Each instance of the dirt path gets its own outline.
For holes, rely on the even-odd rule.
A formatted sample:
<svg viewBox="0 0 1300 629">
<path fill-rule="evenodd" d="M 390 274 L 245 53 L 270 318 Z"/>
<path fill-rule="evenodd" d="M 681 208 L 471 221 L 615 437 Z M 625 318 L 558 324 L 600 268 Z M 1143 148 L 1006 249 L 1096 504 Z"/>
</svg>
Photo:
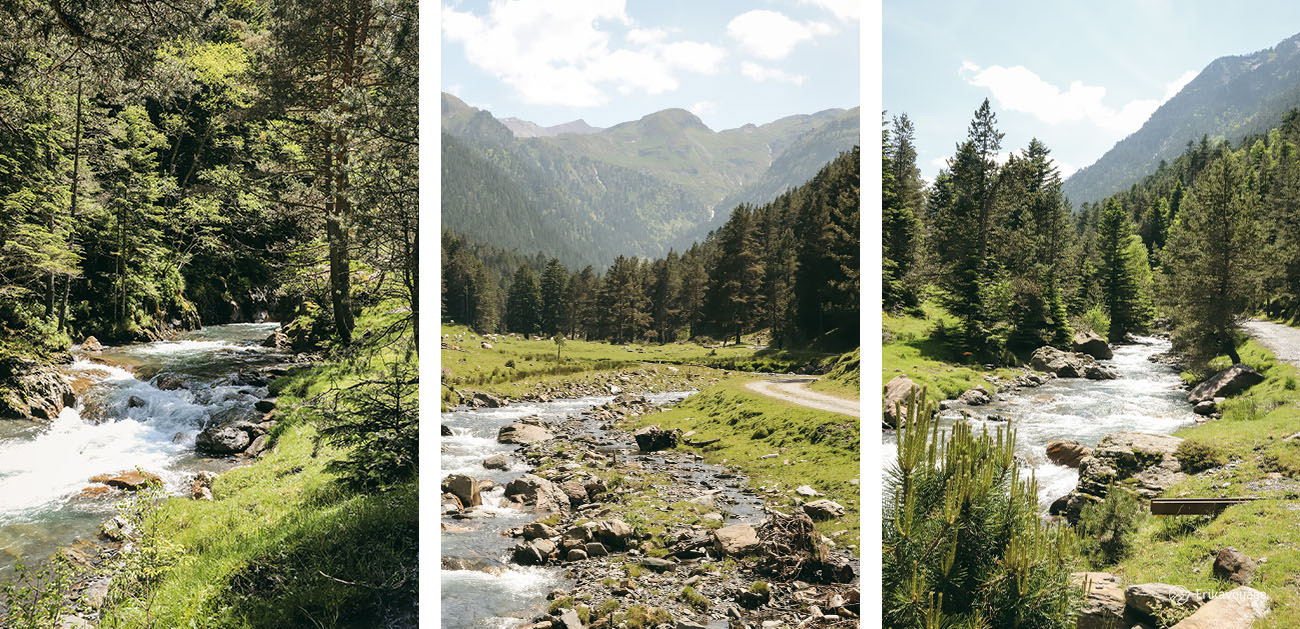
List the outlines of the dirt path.
<svg viewBox="0 0 1300 629">
<path fill-rule="evenodd" d="M 815 378 L 800 377 L 784 377 L 769 380 L 755 381 L 746 384 L 747 388 L 767 396 L 814 409 L 860 417 L 860 405 L 859 401 L 821 393 L 808 389 L 807 384 L 815 380 Z"/>
<path fill-rule="evenodd" d="M 1248 335 L 1274 354 L 1280 360 L 1300 367 L 1300 329 L 1285 325 L 1261 320 L 1250 320 L 1242 325 Z"/>
</svg>

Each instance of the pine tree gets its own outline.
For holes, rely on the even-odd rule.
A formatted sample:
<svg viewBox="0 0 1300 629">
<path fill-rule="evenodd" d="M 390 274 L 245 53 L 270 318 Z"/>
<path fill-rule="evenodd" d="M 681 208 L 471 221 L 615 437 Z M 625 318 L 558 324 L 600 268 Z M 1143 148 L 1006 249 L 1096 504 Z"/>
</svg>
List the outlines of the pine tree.
<svg viewBox="0 0 1300 629">
<path fill-rule="evenodd" d="M 541 329 L 542 313 L 542 298 L 533 271 L 527 264 L 522 264 L 516 272 L 509 291 L 507 305 L 507 331 L 523 334 L 526 338 Z"/>
<path fill-rule="evenodd" d="M 710 312 L 713 323 L 739 343 L 742 332 L 753 327 L 761 308 L 761 285 L 763 268 L 754 226 L 754 209 L 743 204 L 734 210 L 731 217 L 722 229 L 718 241 L 719 255 L 709 288 Z"/>
<path fill-rule="evenodd" d="M 541 332 L 552 337 L 561 331 L 564 318 L 565 300 L 568 277 L 567 271 L 558 259 L 552 258 L 547 265 L 542 278 L 540 287 L 542 308 L 541 323 Z"/>
<path fill-rule="evenodd" d="M 1239 321 L 1257 304 L 1264 272 L 1264 241 L 1259 222 L 1258 186 L 1237 153 L 1229 151 L 1209 164 L 1199 175 L 1181 204 L 1164 252 L 1164 267 L 1168 277 L 1162 297 L 1175 324 L 1173 338 L 1176 349 L 1190 353 L 1196 359 L 1207 360 L 1220 353 L 1227 354 L 1235 364 L 1241 361 L 1237 350 Z"/>
<path fill-rule="evenodd" d="M 1142 277 L 1146 262 L 1146 250 L 1134 233 L 1134 226 L 1128 212 L 1112 198 L 1107 201 L 1102 213 L 1097 242 L 1101 258 L 1100 272 L 1105 303 L 1110 318 L 1109 341 L 1120 343 L 1128 334 L 1145 329 L 1150 317 L 1149 299 L 1145 295 L 1150 289 L 1143 285 L 1144 278 L 1149 283 L 1149 269 L 1146 278 Z"/>
</svg>

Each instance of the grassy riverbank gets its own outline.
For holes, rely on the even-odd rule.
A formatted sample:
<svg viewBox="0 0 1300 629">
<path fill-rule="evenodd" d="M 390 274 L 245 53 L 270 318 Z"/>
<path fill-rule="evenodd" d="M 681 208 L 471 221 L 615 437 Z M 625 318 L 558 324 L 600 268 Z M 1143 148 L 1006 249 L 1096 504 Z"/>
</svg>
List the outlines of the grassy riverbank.
<svg viewBox="0 0 1300 629">
<path fill-rule="evenodd" d="M 1140 549 L 1114 568 L 1131 583 L 1162 582 L 1202 591 L 1225 591 L 1236 586 L 1213 577 L 1214 553 L 1228 545 L 1261 562 L 1251 586 L 1268 594 L 1274 601 L 1272 614 L 1254 626 L 1279 629 L 1300 626 L 1300 522 L 1300 439 L 1285 439 L 1300 432 L 1300 374 L 1295 367 L 1276 360 L 1271 353 L 1252 341 L 1239 350 L 1243 362 L 1261 371 L 1266 380 L 1223 404 L 1223 418 L 1183 429 L 1175 435 L 1200 444 L 1203 458 L 1220 461 L 1223 465 L 1189 478 L 1167 491 L 1165 497 L 1225 497 L 1256 496 L 1264 500 L 1230 507 L 1218 516 L 1181 516 L 1147 517 L 1138 531 L 1134 547 Z M 1213 367 L 1227 367 L 1227 357 L 1221 357 Z"/>
<path fill-rule="evenodd" d="M 148 523 L 157 534 L 158 563 L 148 569 L 147 587 L 114 592 L 125 595 L 105 610 L 103 626 L 225 627 L 320 626 L 379 626 L 387 613 L 414 613 L 417 590 L 418 512 L 418 482 L 409 482 L 383 492 L 346 489 L 330 465 L 346 453 L 319 442 L 320 433 L 305 411 L 318 395 L 368 376 L 351 372 L 338 364 L 297 370 L 273 383 L 273 393 L 278 393 L 281 423 L 275 428 L 275 448 L 254 462 L 221 475 L 212 487 L 214 502 L 174 498 L 163 502 Z M 381 351 L 371 363 L 377 367 L 397 358 L 395 347 Z M 385 322 L 374 316 L 359 320 L 358 329 L 381 329 Z"/>
<path fill-rule="evenodd" d="M 882 385 L 900 374 L 905 375 L 919 385 L 926 388 L 931 399 L 950 399 L 977 385 L 988 386 L 987 376 L 1015 377 L 1019 372 L 1012 369 L 987 370 L 952 349 L 943 340 L 941 330 L 955 330 L 959 321 L 937 305 L 929 302 L 922 305 L 923 314 L 918 316 L 883 313 Z"/>
<path fill-rule="evenodd" d="M 671 409 L 637 418 L 634 423 L 639 426 L 655 425 L 695 432 L 691 439 L 700 441 L 719 439 L 717 443 L 700 448 L 679 445 L 682 449 L 699 452 L 708 462 L 735 465 L 750 477 L 750 488 L 770 487 L 772 491 L 763 494 L 765 500 L 783 510 L 794 509 L 795 487 L 806 484 L 847 509 L 843 517 L 817 524 L 818 530 L 841 546 L 854 544 L 856 553 L 860 552 L 859 482 L 860 440 L 859 420 L 850 416 L 815 410 L 770 398 L 749 390 L 744 386 L 751 378 L 736 375 L 701 391 Z"/>
<path fill-rule="evenodd" d="M 856 399 L 860 397 L 860 347 L 853 351 L 843 354 L 835 360 L 830 369 L 823 377 L 807 386 L 812 389 L 834 395 Z"/>
</svg>

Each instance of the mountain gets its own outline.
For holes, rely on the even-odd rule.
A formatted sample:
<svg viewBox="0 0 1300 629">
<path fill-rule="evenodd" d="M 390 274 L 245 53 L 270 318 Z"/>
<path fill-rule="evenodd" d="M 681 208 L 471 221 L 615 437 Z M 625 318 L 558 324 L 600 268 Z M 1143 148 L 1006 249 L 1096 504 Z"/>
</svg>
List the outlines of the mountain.
<svg viewBox="0 0 1300 629">
<path fill-rule="evenodd" d="M 598 132 L 601 128 L 592 126 L 581 119 L 549 127 L 543 127 L 532 122 L 512 117 L 508 117 L 500 120 L 517 138 L 542 137 L 550 137 L 566 133 L 579 134 L 586 134 Z"/>
<path fill-rule="evenodd" d="M 736 204 L 722 205 L 730 201 L 760 203 L 769 201 L 785 189 L 802 184 L 837 155 L 859 143 L 859 110 L 831 109 L 808 115 L 790 116 L 771 123 L 715 132 L 685 109 L 667 109 L 605 129 L 596 129 L 581 121 L 546 128 L 518 119 L 497 120 L 490 112 L 472 107 L 446 92 L 442 96 L 443 163 L 442 226 L 473 239 L 530 255 L 539 251 L 558 256 L 566 265 L 603 267 L 619 255 L 660 257 L 671 247 L 683 248 L 724 222 Z M 564 132 L 561 127 L 589 133 Z"/>
<path fill-rule="evenodd" d="M 1221 57 L 1212 62 L 1176 95 L 1156 110 L 1139 130 L 1118 143 L 1095 163 L 1078 171 L 1065 181 L 1064 190 L 1074 204 L 1098 200 L 1126 188 L 1157 169 L 1161 161 L 1171 161 L 1186 149 L 1188 142 L 1199 142 L 1203 136 L 1235 142 L 1249 135 L 1263 133 L 1277 125 L 1286 111 L 1300 105 L 1300 33 L 1268 49 L 1246 55 Z"/>
</svg>

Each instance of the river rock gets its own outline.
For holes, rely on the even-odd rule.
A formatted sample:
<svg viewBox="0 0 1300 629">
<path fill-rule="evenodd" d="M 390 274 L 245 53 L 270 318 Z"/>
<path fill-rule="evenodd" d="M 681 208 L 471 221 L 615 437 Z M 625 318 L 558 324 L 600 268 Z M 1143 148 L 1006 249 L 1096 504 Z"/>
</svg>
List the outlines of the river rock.
<svg viewBox="0 0 1300 629">
<path fill-rule="evenodd" d="M 920 387 L 904 375 L 897 375 L 884 386 L 883 405 L 883 415 L 884 423 L 891 428 L 898 428 L 905 420 L 906 408 L 913 396 L 920 394 Z M 901 410 L 898 405 L 902 405 Z"/>
<path fill-rule="evenodd" d="M 594 538 L 610 548 L 620 549 L 628 546 L 635 536 L 635 530 L 629 525 L 620 519 L 612 518 L 611 519 L 599 521 L 593 532 Z"/>
<path fill-rule="evenodd" d="M 1049 460 L 1056 464 L 1074 468 L 1078 468 L 1082 459 L 1090 455 L 1092 450 L 1074 440 L 1051 440 L 1046 447 L 1046 454 Z"/>
<path fill-rule="evenodd" d="M 720 556 L 734 556 L 743 554 L 748 551 L 757 549 L 760 543 L 756 531 L 751 525 L 743 524 L 737 524 L 717 529 L 713 531 L 715 546 Z"/>
<path fill-rule="evenodd" d="M 498 408 L 506 406 L 508 402 L 484 392 L 474 392 L 468 400 L 468 404 L 475 408 L 479 408 L 483 407 L 490 408 Z"/>
<path fill-rule="evenodd" d="M 1233 547 L 1229 546 L 1222 549 L 1217 553 L 1213 568 L 1214 576 L 1240 585 L 1248 585 L 1253 578 L 1256 568 L 1256 563 L 1252 558 Z"/>
<path fill-rule="evenodd" d="M 585 629 L 576 610 L 572 609 L 565 609 L 559 614 L 560 627 L 563 629 Z"/>
<path fill-rule="evenodd" d="M 680 434 L 678 430 L 665 430 L 656 425 L 651 425 L 634 432 L 634 437 L 641 452 L 653 452 L 673 448 L 677 446 Z"/>
<path fill-rule="evenodd" d="M 279 327 L 261 342 L 261 346 L 269 348 L 281 350 L 288 349 L 291 345 L 290 339 Z"/>
<path fill-rule="evenodd" d="M 571 480 L 560 483 L 559 487 L 568 497 L 570 505 L 576 507 L 580 506 L 588 501 L 589 497 L 585 488 L 581 483 Z"/>
<path fill-rule="evenodd" d="M 1191 390 L 1188 395 L 1188 400 L 1194 404 L 1219 397 L 1227 397 L 1243 391 L 1263 381 L 1264 377 L 1251 367 L 1243 364 L 1236 364 L 1215 374 Z"/>
<path fill-rule="evenodd" d="M 183 378 L 175 374 L 158 374 L 154 379 L 154 386 L 161 390 L 177 390 L 185 388 L 185 382 Z"/>
<path fill-rule="evenodd" d="M 83 352 L 102 352 L 103 348 L 102 344 L 98 340 L 94 335 L 89 336 L 81 343 L 80 348 Z"/>
<path fill-rule="evenodd" d="M 449 436 L 453 436 L 453 432 L 447 425 L 443 424 L 440 431 L 441 436 L 445 437 Z"/>
<path fill-rule="evenodd" d="M 557 550 L 556 544 L 546 539 L 536 539 L 529 541 L 523 542 L 515 546 L 512 551 L 512 560 L 521 565 L 544 565 Z"/>
<path fill-rule="evenodd" d="M 533 522 L 523 527 L 522 532 L 524 539 L 530 541 L 534 539 L 545 538 L 552 538 L 558 536 L 559 533 L 553 528 L 541 522 Z"/>
<path fill-rule="evenodd" d="M 4 358 L 0 360 L 0 419 L 23 419 L 35 421 L 48 421 L 56 419 L 64 408 L 75 406 L 76 396 L 68 377 L 54 367 L 32 361 Z"/>
<path fill-rule="evenodd" d="M 845 508 L 841 505 L 828 499 L 822 499 L 803 504 L 803 511 L 814 520 L 827 520 L 837 518 L 843 516 L 845 512 Z"/>
<path fill-rule="evenodd" d="M 668 560 L 651 557 L 646 557 L 640 560 L 640 565 L 650 570 L 657 572 L 669 572 L 675 569 L 676 563 Z"/>
<path fill-rule="evenodd" d="M 479 484 L 471 477 L 461 474 L 453 474 L 443 479 L 441 486 L 442 491 L 455 495 L 464 506 L 471 507 L 482 506 Z"/>
<path fill-rule="evenodd" d="M 588 556 L 584 546 L 583 548 L 575 548 L 568 550 L 565 560 L 571 562 L 584 560 L 588 558 Z"/>
<path fill-rule="evenodd" d="M 267 413 L 275 409 L 278 403 L 278 398 L 274 397 L 269 397 L 257 401 L 254 406 L 257 411 L 263 413 Z"/>
<path fill-rule="evenodd" d="M 1217 410 L 1217 403 L 1212 399 L 1210 400 L 1203 400 L 1195 404 L 1193 411 L 1195 414 L 1203 416 L 1212 416 Z"/>
<path fill-rule="evenodd" d="M 234 422 L 210 426 L 199 433 L 195 441 L 196 450 L 203 453 L 218 455 L 226 455 L 245 451 L 252 441 L 251 432 L 256 429 L 255 425 L 245 421 L 234 421 Z"/>
<path fill-rule="evenodd" d="M 1074 334 L 1072 345 L 1072 352 L 1086 354 L 1097 359 L 1111 359 L 1113 356 L 1113 352 L 1105 339 L 1093 332 L 1089 332 L 1079 331 Z"/>
<path fill-rule="evenodd" d="M 162 484 L 162 479 L 154 474 L 137 470 L 130 470 L 111 474 L 102 474 L 89 478 L 90 482 L 101 483 L 112 487 L 129 491 L 138 491 L 146 488 L 151 484 Z"/>
<path fill-rule="evenodd" d="M 979 406 L 987 404 L 992 401 L 992 395 L 982 386 L 977 386 L 961 394 L 958 398 L 959 402 L 972 406 Z"/>
<path fill-rule="evenodd" d="M 609 554 L 608 550 L 604 544 L 597 542 L 590 542 L 585 545 L 585 549 L 589 557 L 596 557 L 605 556 Z"/>
<path fill-rule="evenodd" d="M 127 406 L 128 409 L 133 408 L 138 408 L 146 406 L 146 401 L 138 396 L 132 395 L 128 397 Z"/>
<path fill-rule="evenodd" d="M 270 435 L 262 434 L 255 437 L 244 451 L 244 455 L 255 457 L 261 456 L 267 449 L 270 443 Z"/>
<path fill-rule="evenodd" d="M 506 454 L 497 454 L 488 458 L 483 461 L 483 465 L 485 469 L 496 470 L 504 470 L 508 469 L 510 463 L 509 458 Z"/>
<path fill-rule="evenodd" d="M 1110 380 L 1117 379 L 1119 376 L 1117 372 L 1105 368 L 1096 364 L 1086 364 L 1083 368 L 1083 374 L 1086 379 L 1095 380 Z"/>
<path fill-rule="evenodd" d="M 794 490 L 797 495 L 804 497 L 815 497 L 821 494 L 808 485 L 800 485 Z"/>
<path fill-rule="evenodd" d="M 1082 588 L 1086 582 L 1088 586 L 1083 604 L 1079 611 L 1076 622 L 1077 629 L 1113 629 L 1117 627 L 1133 625 L 1123 625 L 1126 607 L 1125 600 L 1125 591 L 1118 577 L 1111 573 L 1099 572 L 1077 572 L 1071 574 L 1071 582 L 1077 587 Z"/>
<path fill-rule="evenodd" d="M 1145 499 L 1154 498 L 1184 478 L 1180 464 L 1174 454 L 1182 439 L 1174 436 L 1125 431 L 1107 435 L 1101 439 L 1090 455 L 1081 458 L 1078 484 L 1074 491 L 1054 502 L 1048 511 L 1054 515 L 1063 515 L 1071 523 L 1076 522 L 1083 505 L 1104 499 L 1112 484 L 1127 480 L 1126 487 Z"/>
<path fill-rule="evenodd" d="M 1179 586 L 1160 583 L 1147 583 L 1128 586 L 1125 590 L 1126 607 L 1130 610 L 1149 617 L 1154 617 L 1163 610 L 1174 609 L 1194 610 L 1200 607 L 1204 602 L 1199 595 Z"/>
<path fill-rule="evenodd" d="M 1172 629 L 1248 629 L 1257 620 L 1269 615 L 1270 597 L 1265 593 L 1246 586 L 1241 586 L 1221 594 L 1203 605 L 1189 617 L 1174 625 Z"/>
<path fill-rule="evenodd" d="M 525 474 L 506 485 L 503 496 L 507 499 L 514 500 L 526 504 L 533 504 L 535 512 L 545 512 L 564 511 L 569 505 L 569 498 L 559 487 L 550 481 L 533 474 Z"/>
<path fill-rule="evenodd" d="M 515 423 L 500 428 L 497 441 L 504 444 L 528 444 L 553 439 L 554 435 L 546 429 L 540 426 L 523 423 Z"/>
</svg>

